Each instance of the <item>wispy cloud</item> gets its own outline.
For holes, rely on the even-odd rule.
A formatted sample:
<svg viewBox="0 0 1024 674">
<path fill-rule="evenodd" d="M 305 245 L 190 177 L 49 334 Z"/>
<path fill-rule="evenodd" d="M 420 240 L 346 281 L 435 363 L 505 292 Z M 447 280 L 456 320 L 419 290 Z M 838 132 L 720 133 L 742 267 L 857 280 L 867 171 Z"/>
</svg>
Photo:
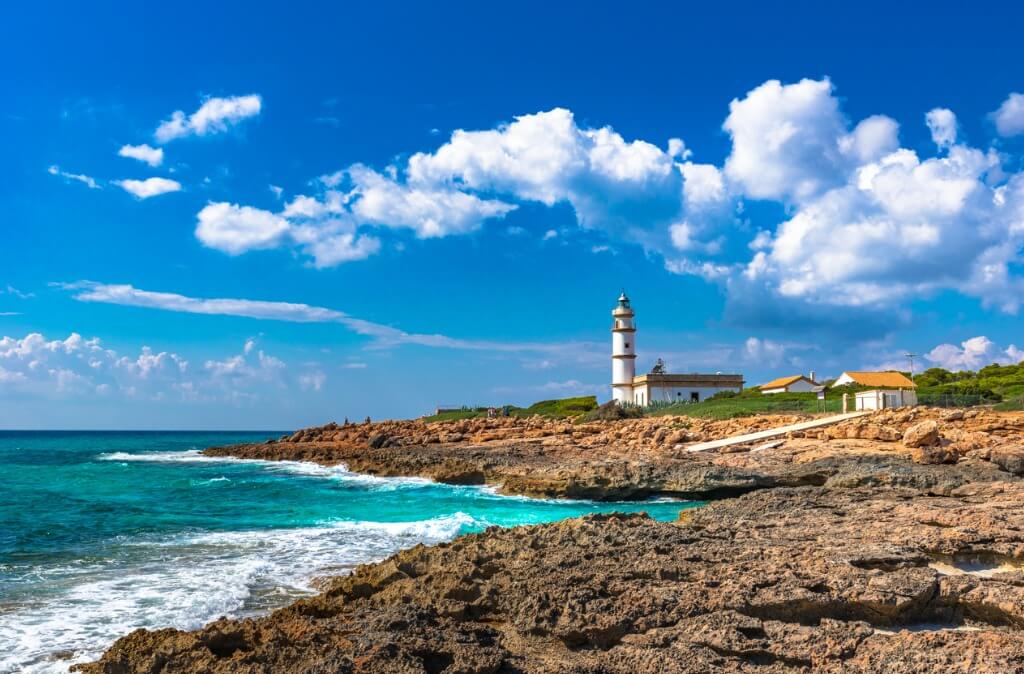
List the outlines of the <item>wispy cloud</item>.
<svg viewBox="0 0 1024 674">
<path fill-rule="evenodd" d="M 101 187 L 94 178 L 84 174 L 76 174 L 63 171 L 58 165 L 50 165 L 47 170 L 49 174 L 63 178 L 67 180 L 72 180 L 80 182 L 86 185 L 91 189 L 101 189 Z"/>
<path fill-rule="evenodd" d="M 507 353 L 534 352 L 558 356 L 578 362 L 592 354 L 600 354 L 603 360 L 606 346 L 588 342 L 515 342 L 463 339 L 440 334 L 412 333 L 390 326 L 361 319 L 337 310 L 300 303 L 253 300 L 233 298 L 197 298 L 174 293 L 147 291 L 125 284 L 106 284 L 90 281 L 78 281 L 71 283 L 55 283 L 57 287 L 73 292 L 74 300 L 146 308 L 194 314 L 219 315 L 301 323 L 332 323 L 339 324 L 359 335 L 372 338 L 374 347 L 379 348 L 401 345 L 414 345 L 439 348 Z"/>
<path fill-rule="evenodd" d="M 0 294 L 4 294 L 4 293 L 12 295 L 21 299 L 29 299 L 35 297 L 34 293 L 21 291 L 17 288 L 13 287 L 12 285 L 8 284 L 5 289 L 0 289 Z"/>
</svg>

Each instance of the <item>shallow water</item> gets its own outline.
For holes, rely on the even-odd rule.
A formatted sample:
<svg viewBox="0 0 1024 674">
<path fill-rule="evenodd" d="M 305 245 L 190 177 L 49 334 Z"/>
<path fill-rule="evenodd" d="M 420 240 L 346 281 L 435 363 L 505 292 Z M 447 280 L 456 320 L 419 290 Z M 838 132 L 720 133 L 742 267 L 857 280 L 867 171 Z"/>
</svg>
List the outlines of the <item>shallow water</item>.
<svg viewBox="0 0 1024 674">
<path fill-rule="evenodd" d="M 194 629 L 220 616 L 243 616 L 261 613 L 312 592 L 313 577 L 342 573 L 415 544 L 439 542 L 492 525 L 508 526 L 551 521 L 593 512 L 645 511 L 660 519 L 676 519 L 679 510 L 698 503 L 665 501 L 611 504 L 582 501 L 550 501 L 498 496 L 488 488 L 447 486 L 415 478 L 374 478 L 307 463 L 249 461 L 201 456 L 198 451 L 207 446 L 261 440 L 276 433 L 145 432 L 0 432 L 0 672 L 65 672 L 70 664 L 95 658 L 115 639 L 138 627 Z"/>
</svg>

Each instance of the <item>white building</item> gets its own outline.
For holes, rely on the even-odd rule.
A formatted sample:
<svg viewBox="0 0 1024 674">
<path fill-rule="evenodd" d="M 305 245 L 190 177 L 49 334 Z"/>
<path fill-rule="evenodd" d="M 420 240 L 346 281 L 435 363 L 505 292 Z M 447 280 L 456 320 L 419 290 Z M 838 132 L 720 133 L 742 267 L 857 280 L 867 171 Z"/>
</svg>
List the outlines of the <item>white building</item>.
<svg viewBox="0 0 1024 674">
<path fill-rule="evenodd" d="M 855 410 L 859 411 L 868 410 L 876 410 L 912 406 L 917 406 L 917 398 L 916 391 L 912 389 L 884 390 L 876 389 L 874 390 L 860 391 L 855 393 Z"/>
<path fill-rule="evenodd" d="M 900 372 L 894 371 L 877 372 L 845 371 L 835 381 L 832 386 L 854 385 L 872 387 L 872 390 L 859 391 L 855 393 L 855 410 L 876 410 L 917 405 L 916 384 Z"/>
<path fill-rule="evenodd" d="M 815 379 L 814 371 L 809 376 L 799 375 L 795 375 L 779 378 L 760 386 L 759 388 L 762 394 L 770 394 L 794 392 L 814 392 L 819 386 Z"/>
<path fill-rule="evenodd" d="M 623 293 L 619 297 L 617 306 L 612 310 L 612 399 L 621 404 L 630 404 L 644 406 L 657 402 L 698 402 L 723 391 L 741 392 L 744 382 L 741 374 L 668 374 L 663 372 L 660 364 L 649 374 L 637 376 L 635 372 L 636 347 L 635 340 L 636 333 L 635 316 L 628 297 Z"/>
</svg>

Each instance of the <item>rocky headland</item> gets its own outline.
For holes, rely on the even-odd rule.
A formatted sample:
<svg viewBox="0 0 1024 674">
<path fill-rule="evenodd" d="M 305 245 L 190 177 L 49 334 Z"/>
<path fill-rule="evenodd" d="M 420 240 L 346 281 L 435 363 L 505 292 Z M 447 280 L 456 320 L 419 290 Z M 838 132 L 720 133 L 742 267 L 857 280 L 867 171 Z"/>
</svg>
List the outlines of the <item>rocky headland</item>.
<svg viewBox="0 0 1024 674">
<path fill-rule="evenodd" d="M 1024 479 L 1024 414 L 916 409 L 880 413 L 785 438 L 769 447 L 731 447 L 725 452 L 689 453 L 687 444 L 790 423 L 798 418 L 763 417 L 732 421 L 704 421 L 674 417 L 583 423 L 528 419 L 473 420 L 427 424 L 418 421 L 319 427 L 271 443 L 214 449 L 207 452 L 252 458 L 317 461 L 381 475 L 424 475 L 450 483 L 498 483 L 506 493 L 612 499 L 666 495 L 713 500 L 671 524 L 625 515 L 592 516 L 548 525 L 489 530 L 437 546 L 418 546 L 324 583 L 324 592 L 257 619 L 217 621 L 196 632 L 139 630 L 117 641 L 99 661 L 78 667 L 91 673 L 192 672 L 566 672 L 1024 672 Z"/>
<path fill-rule="evenodd" d="M 267 443 L 219 447 L 206 450 L 209 455 L 271 460 L 311 461 L 327 465 L 345 465 L 352 471 L 382 476 L 420 476 L 451 484 L 495 484 L 506 494 L 610 500 L 625 500 L 664 496 L 704 500 L 733 496 L 757 489 L 790 486 L 844 486 L 913 483 L 921 489 L 938 488 L 1004 475 L 989 459 L 1006 462 L 1001 454 L 1014 452 L 1024 434 L 1024 414 L 918 408 L 880 412 L 819 429 L 792 433 L 770 450 L 755 451 L 757 444 L 701 453 L 687 452 L 687 445 L 806 421 L 810 416 L 768 415 L 721 421 L 672 417 L 578 423 L 535 417 L 461 420 L 450 422 L 394 421 L 309 428 Z M 961 463 L 956 471 L 925 467 Z"/>
</svg>

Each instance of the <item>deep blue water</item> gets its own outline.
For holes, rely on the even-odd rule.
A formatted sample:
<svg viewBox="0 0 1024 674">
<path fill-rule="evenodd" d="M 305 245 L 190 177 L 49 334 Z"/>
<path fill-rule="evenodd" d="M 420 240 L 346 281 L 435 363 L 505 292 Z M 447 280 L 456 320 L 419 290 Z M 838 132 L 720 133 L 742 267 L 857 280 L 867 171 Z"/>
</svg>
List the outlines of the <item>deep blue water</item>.
<svg viewBox="0 0 1024 674">
<path fill-rule="evenodd" d="M 419 479 L 374 478 L 306 463 L 245 461 L 202 457 L 198 451 L 208 446 L 266 439 L 278 433 L 194 432 L 0 432 L 0 672 L 64 672 L 70 663 L 94 658 L 116 638 L 138 627 L 196 628 L 222 615 L 241 616 L 261 613 L 311 592 L 312 577 L 339 573 L 420 542 L 438 542 L 491 525 L 507 526 L 551 521 L 592 512 L 643 510 L 660 519 L 675 519 L 680 509 L 696 504 L 666 501 L 615 504 L 500 497 L 487 488 L 446 486 Z"/>
</svg>

